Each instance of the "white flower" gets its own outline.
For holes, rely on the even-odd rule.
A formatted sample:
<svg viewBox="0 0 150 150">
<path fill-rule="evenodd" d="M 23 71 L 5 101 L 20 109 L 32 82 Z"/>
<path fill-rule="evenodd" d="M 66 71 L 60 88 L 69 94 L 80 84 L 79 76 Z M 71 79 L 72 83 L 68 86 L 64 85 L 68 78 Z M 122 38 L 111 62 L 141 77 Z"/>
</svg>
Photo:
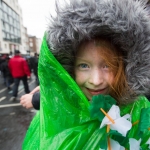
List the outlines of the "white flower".
<svg viewBox="0 0 150 150">
<path fill-rule="evenodd" d="M 118 142 L 111 139 L 110 140 L 111 149 L 114 150 L 125 150 L 125 148 L 118 143 Z"/>
<path fill-rule="evenodd" d="M 118 143 L 119 142 L 112 140 L 114 139 L 110 139 L 110 142 L 111 150 L 125 150 L 125 148 Z M 103 149 L 99 148 L 101 149 L 98 150 L 105 150 Z M 106 149 L 108 150 L 108 148 Z"/>
<path fill-rule="evenodd" d="M 130 138 L 129 141 L 130 146 L 130 150 L 140 150 L 140 147 L 141 139 L 137 140 L 133 138 Z"/>
<path fill-rule="evenodd" d="M 118 106 L 114 105 L 112 105 L 112 106 L 107 114 L 113 119 L 115 123 L 113 124 L 107 116 L 106 115 L 102 121 L 100 128 L 104 127 L 106 125 L 110 125 L 110 129 L 118 131 L 120 133 L 125 137 L 128 131 L 129 130 L 130 130 L 132 126 L 131 122 L 126 119 L 130 119 L 131 116 L 128 114 L 122 117 L 120 115 L 120 110 Z"/>
<path fill-rule="evenodd" d="M 149 147 L 148 147 L 150 150 L 150 137 L 146 143 L 147 144 L 149 144 Z"/>
</svg>

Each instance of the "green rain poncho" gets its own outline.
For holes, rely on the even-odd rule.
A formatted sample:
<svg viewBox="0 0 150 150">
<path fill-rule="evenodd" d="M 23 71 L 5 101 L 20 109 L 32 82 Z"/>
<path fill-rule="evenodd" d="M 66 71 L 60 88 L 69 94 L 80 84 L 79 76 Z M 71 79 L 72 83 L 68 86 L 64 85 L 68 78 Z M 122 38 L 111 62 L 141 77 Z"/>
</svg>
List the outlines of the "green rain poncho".
<svg viewBox="0 0 150 150">
<path fill-rule="evenodd" d="M 40 111 L 36 115 L 32 121 L 26 135 L 25 139 L 23 143 L 23 150 L 82 150 L 97 150 L 100 148 L 100 144 L 104 139 L 106 135 L 106 128 L 100 128 L 100 122 L 96 119 L 91 119 L 89 110 L 90 104 L 86 98 L 75 82 L 66 71 L 59 63 L 54 57 L 51 53 L 47 45 L 46 37 L 44 37 L 40 53 L 39 65 L 38 70 L 39 70 L 40 88 L 41 97 L 40 106 Z M 121 108 L 121 115 L 131 113 L 132 122 L 140 120 L 140 116 L 142 108 L 146 108 L 150 107 L 150 104 L 145 97 L 140 97 L 140 100 L 135 102 L 135 103 Z M 148 146 L 149 145 L 145 144 L 150 136 L 150 132 L 147 128 L 147 124 L 141 123 L 139 123 L 132 128 L 127 135 L 128 137 L 132 137 L 138 140 L 141 136 L 142 138 L 141 146 L 144 150 L 148 150 Z M 144 120 L 145 123 L 150 122 L 150 118 L 148 115 L 147 120 Z M 121 143 L 127 148 L 128 148 L 128 143 Z M 145 114 L 143 112 L 143 119 L 144 117 Z M 138 126 L 141 124 L 142 127 Z M 141 131 L 142 133 L 138 132 Z"/>
</svg>

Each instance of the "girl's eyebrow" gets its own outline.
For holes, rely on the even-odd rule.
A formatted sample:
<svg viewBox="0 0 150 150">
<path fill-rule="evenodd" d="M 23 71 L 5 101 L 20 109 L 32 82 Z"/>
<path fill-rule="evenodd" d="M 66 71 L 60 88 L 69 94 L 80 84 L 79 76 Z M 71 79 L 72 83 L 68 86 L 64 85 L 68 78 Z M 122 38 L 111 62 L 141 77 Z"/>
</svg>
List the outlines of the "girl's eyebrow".
<svg viewBox="0 0 150 150">
<path fill-rule="evenodd" d="M 76 59 L 80 59 L 84 60 L 83 57 L 75 57 Z"/>
<path fill-rule="evenodd" d="M 87 60 L 83 59 L 78 57 L 77 60 L 80 61 L 87 62 Z"/>
<path fill-rule="evenodd" d="M 82 61 L 88 63 L 90 61 L 85 59 L 84 59 L 81 57 L 74 57 L 80 61 Z M 105 60 L 101 60 L 100 63 L 103 64 L 107 64 Z"/>
</svg>

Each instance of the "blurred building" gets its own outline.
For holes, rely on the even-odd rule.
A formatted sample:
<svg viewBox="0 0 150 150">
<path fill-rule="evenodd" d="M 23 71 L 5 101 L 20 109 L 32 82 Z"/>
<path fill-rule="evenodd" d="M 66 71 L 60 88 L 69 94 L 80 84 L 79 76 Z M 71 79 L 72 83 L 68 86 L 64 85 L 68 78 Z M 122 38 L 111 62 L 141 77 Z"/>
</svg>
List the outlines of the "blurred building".
<svg viewBox="0 0 150 150">
<path fill-rule="evenodd" d="M 22 35 L 22 42 L 20 48 L 22 54 L 30 54 L 29 47 L 29 40 L 27 30 L 27 28 L 22 25 L 22 33 L 21 31 Z"/>
<path fill-rule="evenodd" d="M 34 53 L 35 52 L 39 52 L 39 43 L 41 44 L 41 42 L 36 42 L 39 41 L 41 41 L 35 37 L 35 40 L 33 37 L 33 45 L 31 44 L 32 46 L 28 45 L 32 42 L 29 42 L 30 37 L 28 37 L 27 28 L 26 29 L 23 25 L 22 11 L 21 8 L 18 3 L 18 0 L 0 0 L 0 54 L 13 54 L 15 49 L 19 49 L 22 54 L 30 54 L 30 51 Z"/>
<path fill-rule="evenodd" d="M 22 13 L 17 0 L 0 0 L 0 53 L 10 53 L 10 54 L 14 52 L 14 49 L 19 49 L 22 41 L 21 36 L 21 26 L 22 22 L 21 18 Z"/>
<path fill-rule="evenodd" d="M 41 39 L 36 37 L 37 36 L 29 36 L 29 44 L 30 54 L 33 56 L 34 53 L 38 53 L 39 54 L 41 43 Z"/>
</svg>

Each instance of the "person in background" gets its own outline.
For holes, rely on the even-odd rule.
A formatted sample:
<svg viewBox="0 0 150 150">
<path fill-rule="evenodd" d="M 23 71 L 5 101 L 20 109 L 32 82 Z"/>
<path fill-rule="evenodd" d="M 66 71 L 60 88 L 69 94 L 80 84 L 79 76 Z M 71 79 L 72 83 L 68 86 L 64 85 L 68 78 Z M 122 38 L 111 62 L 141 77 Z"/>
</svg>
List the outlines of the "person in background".
<svg viewBox="0 0 150 150">
<path fill-rule="evenodd" d="M 38 54 L 36 53 L 34 53 L 34 56 L 30 58 L 30 62 L 31 68 L 32 69 L 35 76 L 36 82 L 38 86 L 39 84 L 38 71 L 37 72 L 38 68 Z"/>
<path fill-rule="evenodd" d="M 6 78 L 3 71 L 2 66 L 3 63 L 5 63 L 7 55 L 5 54 L 1 56 L 0 59 L 0 66 L 1 74 L 3 78 L 3 84 L 6 85 Z"/>
<path fill-rule="evenodd" d="M 150 143 L 150 104 L 145 95 L 149 94 L 150 90 L 150 45 L 150 23 L 149 14 L 146 8 L 146 1 L 142 0 L 71 0 L 66 2 L 63 6 L 57 2 L 56 16 L 51 18 L 48 29 L 45 34 L 41 48 L 38 69 L 40 84 L 40 108 L 30 125 L 23 143 L 23 150 L 33 149 L 48 150 L 97 150 L 102 149 L 106 150 L 110 149 L 115 150 L 125 149 L 132 150 L 148 150 Z"/>
<path fill-rule="evenodd" d="M 10 59 L 9 56 L 6 56 L 6 57 L 2 63 L 1 64 L 1 70 L 3 73 L 3 75 L 5 79 L 5 83 L 9 91 L 10 89 L 11 91 L 11 87 L 10 86 L 13 82 L 13 78 L 11 74 L 10 70 L 8 66 L 9 60 Z"/>
<path fill-rule="evenodd" d="M 22 56 L 21 58 L 20 52 L 19 50 L 15 50 L 15 54 L 14 57 L 11 58 L 9 62 L 9 68 L 12 75 L 14 79 L 14 83 L 12 97 L 11 96 L 10 101 L 12 101 L 16 100 L 18 93 L 18 88 L 20 81 L 21 80 L 22 80 L 24 87 L 25 93 L 30 93 L 30 92 L 27 80 L 29 79 L 27 78 L 30 78 L 31 73 L 29 69 L 29 67 L 26 61 Z"/>
<path fill-rule="evenodd" d="M 23 58 L 26 60 L 30 70 L 30 72 L 32 72 L 31 61 L 30 60 L 30 56 L 27 56 Z"/>
</svg>

